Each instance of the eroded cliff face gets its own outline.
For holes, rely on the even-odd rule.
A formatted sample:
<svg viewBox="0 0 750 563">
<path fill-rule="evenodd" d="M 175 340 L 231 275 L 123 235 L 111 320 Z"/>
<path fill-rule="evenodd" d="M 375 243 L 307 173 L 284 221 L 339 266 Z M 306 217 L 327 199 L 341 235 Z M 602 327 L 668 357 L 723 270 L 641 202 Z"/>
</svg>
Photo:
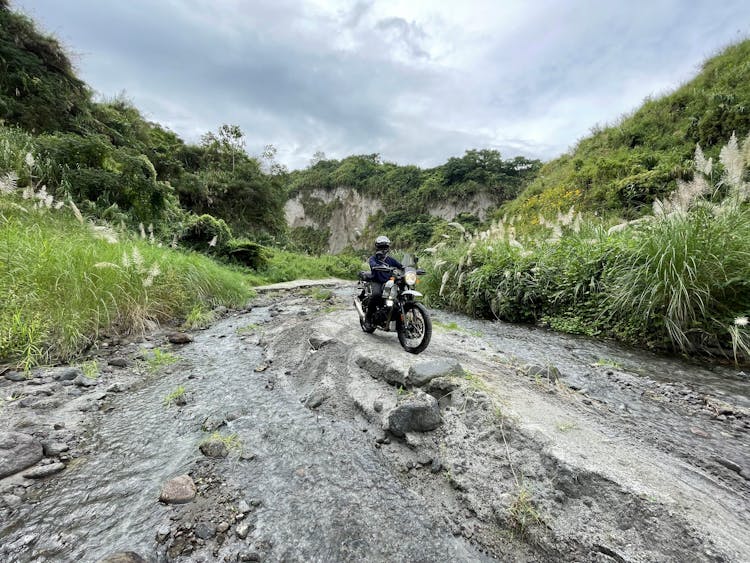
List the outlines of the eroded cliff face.
<svg viewBox="0 0 750 563">
<path fill-rule="evenodd" d="M 330 191 L 319 189 L 304 192 L 287 201 L 285 205 L 285 218 L 289 228 L 306 227 L 329 230 L 328 252 L 337 253 L 350 245 L 356 248 L 369 245 L 360 243 L 360 238 L 372 216 L 382 211 L 388 211 L 382 201 L 362 194 L 353 189 L 340 187 Z M 449 221 L 462 213 L 470 213 L 484 220 L 489 209 L 498 204 L 485 194 L 478 194 L 470 198 L 457 202 L 442 201 L 425 209 L 426 213 Z"/>
<path fill-rule="evenodd" d="M 356 247 L 370 216 L 385 209 L 380 200 L 364 196 L 355 190 L 344 188 L 338 188 L 331 191 L 318 189 L 303 193 L 287 201 L 285 208 L 286 223 L 290 228 L 301 227 L 312 227 L 318 229 L 329 229 L 328 250 L 332 253 L 339 252 L 349 245 Z"/>
</svg>

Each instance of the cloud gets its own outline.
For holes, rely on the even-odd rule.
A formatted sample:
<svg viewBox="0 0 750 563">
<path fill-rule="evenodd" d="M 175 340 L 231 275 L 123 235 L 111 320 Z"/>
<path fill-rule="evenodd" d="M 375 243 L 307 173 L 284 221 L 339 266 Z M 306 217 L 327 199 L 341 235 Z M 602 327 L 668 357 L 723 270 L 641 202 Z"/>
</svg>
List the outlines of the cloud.
<svg viewBox="0 0 750 563">
<path fill-rule="evenodd" d="M 507 158 L 519 154 L 547 159 L 562 153 L 598 123 L 609 123 L 635 108 L 645 97 L 675 87 L 695 73 L 701 61 L 748 31 L 750 17 L 741 0 L 721 2 L 695 0 L 687 10 L 679 0 L 633 0 L 627 3 L 605 3 L 593 0 L 521 2 L 481 0 L 451 6 L 426 0 L 359 1 L 354 4 L 344 0 L 261 0 L 249 3 L 238 0 L 181 0 L 110 2 L 95 0 L 17 0 L 13 3 L 30 14 L 76 53 L 75 60 L 83 78 L 105 96 L 124 91 L 149 118 L 167 125 L 189 141 L 196 142 L 202 133 L 226 123 L 239 124 L 247 136 L 248 153 L 259 154 L 266 143 L 277 145 L 279 158 L 291 167 L 304 167 L 318 149 L 333 157 L 380 152 L 385 160 L 434 166 L 471 148 L 498 148 Z"/>
</svg>

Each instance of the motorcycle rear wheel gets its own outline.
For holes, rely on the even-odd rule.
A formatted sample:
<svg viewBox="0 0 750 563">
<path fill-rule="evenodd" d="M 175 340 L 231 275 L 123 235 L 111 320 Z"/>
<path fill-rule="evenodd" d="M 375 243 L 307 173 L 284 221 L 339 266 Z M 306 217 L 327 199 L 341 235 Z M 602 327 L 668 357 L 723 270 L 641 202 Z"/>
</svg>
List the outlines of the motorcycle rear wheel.
<svg viewBox="0 0 750 563">
<path fill-rule="evenodd" d="M 397 332 L 400 344 L 408 353 L 418 354 L 426 349 L 431 339 L 432 327 L 430 317 L 426 309 L 421 303 L 405 303 L 403 318 L 397 320 Z"/>
</svg>

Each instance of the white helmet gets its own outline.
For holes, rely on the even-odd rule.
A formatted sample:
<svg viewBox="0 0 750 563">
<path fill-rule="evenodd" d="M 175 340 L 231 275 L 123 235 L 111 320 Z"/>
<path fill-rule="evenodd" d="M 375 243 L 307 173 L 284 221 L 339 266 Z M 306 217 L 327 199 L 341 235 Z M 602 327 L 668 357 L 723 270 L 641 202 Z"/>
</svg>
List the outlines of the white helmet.
<svg viewBox="0 0 750 563">
<path fill-rule="evenodd" d="M 381 235 L 376 238 L 375 244 L 376 250 L 381 251 L 388 251 L 390 247 L 391 243 L 390 239 L 386 236 Z"/>
</svg>

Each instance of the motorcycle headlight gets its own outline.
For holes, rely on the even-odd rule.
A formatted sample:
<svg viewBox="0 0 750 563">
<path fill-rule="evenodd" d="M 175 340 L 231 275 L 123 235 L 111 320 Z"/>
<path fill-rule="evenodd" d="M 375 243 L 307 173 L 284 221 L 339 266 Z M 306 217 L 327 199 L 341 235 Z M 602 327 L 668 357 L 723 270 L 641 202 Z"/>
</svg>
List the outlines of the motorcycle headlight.
<svg viewBox="0 0 750 563">
<path fill-rule="evenodd" d="M 407 284 L 411 286 L 415 285 L 417 280 L 417 276 L 416 271 L 412 270 L 406 272 L 405 276 L 405 280 Z"/>
</svg>

